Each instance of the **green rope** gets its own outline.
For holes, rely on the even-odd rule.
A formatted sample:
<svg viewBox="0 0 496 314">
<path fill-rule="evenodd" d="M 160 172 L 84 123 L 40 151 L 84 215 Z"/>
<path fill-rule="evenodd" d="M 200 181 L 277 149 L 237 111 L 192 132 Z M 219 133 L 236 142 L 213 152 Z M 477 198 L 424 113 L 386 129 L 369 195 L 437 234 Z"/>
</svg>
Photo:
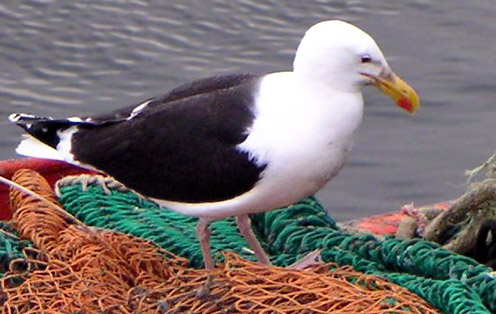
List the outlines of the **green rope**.
<svg viewBox="0 0 496 314">
<path fill-rule="evenodd" d="M 106 195 L 99 186 L 89 186 L 86 193 L 82 193 L 79 185 L 61 188 L 62 195 L 60 201 L 66 209 L 87 225 L 116 230 L 150 240 L 171 252 L 188 259 L 192 267 L 202 267 L 203 261 L 199 242 L 197 240 L 196 231 L 197 218 L 182 216 L 160 208 L 154 203 L 144 200 L 131 192 L 120 192 L 112 190 L 112 195 Z M 239 248 L 249 247 L 245 240 L 239 233 L 234 218 L 210 223 L 212 255 L 221 258 L 220 251 L 236 251 L 245 259 L 257 260 L 254 256 L 247 251 Z"/>
<path fill-rule="evenodd" d="M 23 249 L 28 247 L 32 247 L 32 242 L 27 240 L 22 240 L 18 238 L 16 230 L 7 222 L 0 221 L 0 278 L 4 276 L 9 270 L 12 261 L 17 260 L 22 261 L 26 259 Z M 10 286 L 16 286 L 22 283 L 21 277 L 11 277 L 7 283 Z M 26 263 L 17 263 L 15 269 L 20 272 L 27 271 L 28 267 Z"/>
<path fill-rule="evenodd" d="M 265 230 L 271 230 L 272 224 L 275 225 L 273 233 L 267 235 L 267 239 L 271 239 L 267 245 L 271 247 L 272 253 L 277 255 L 275 263 L 279 265 L 287 265 L 292 263 L 307 252 L 317 249 L 322 249 L 321 255 L 324 261 L 332 261 L 342 265 L 352 265 L 356 270 L 384 277 L 406 288 L 422 297 L 445 313 L 489 313 L 484 304 L 492 311 L 496 311 L 496 281 L 489 273 L 491 269 L 467 257 L 458 255 L 442 248 L 434 243 L 417 239 L 409 240 L 401 240 L 390 238 L 379 239 L 371 235 L 352 235 L 337 229 L 333 226 L 314 228 L 300 225 L 296 222 L 291 223 L 291 214 L 287 210 L 270 212 L 258 217 L 266 221 Z M 315 207 L 316 211 L 322 210 Z M 284 227 L 276 231 L 280 226 Z"/>
<path fill-rule="evenodd" d="M 9 265 L 12 260 L 23 257 L 21 243 L 17 241 L 17 234 L 8 223 L 4 222 L 0 222 L 0 277 L 4 275 L 8 270 Z"/>
</svg>

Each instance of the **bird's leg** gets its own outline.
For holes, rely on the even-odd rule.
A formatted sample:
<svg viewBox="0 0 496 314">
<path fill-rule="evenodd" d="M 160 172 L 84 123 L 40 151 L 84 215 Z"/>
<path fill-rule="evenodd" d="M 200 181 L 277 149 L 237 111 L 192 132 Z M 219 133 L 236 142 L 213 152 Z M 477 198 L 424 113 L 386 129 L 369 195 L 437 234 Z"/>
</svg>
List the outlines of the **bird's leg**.
<svg viewBox="0 0 496 314">
<path fill-rule="evenodd" d="M 201 247 L 204 264 L 205 269 L 209 270 L 213 270 L 214 265 L 211 253 L 210 242 L 210 233 L 209 226 L 210 220 L 204 218 L 200 218 L 196 230 L 197 234 Z M 212 273 L 209 273 L 205 283 L 200 289 L 196 291 L 196 295 L 200 298 L 204 297 L 209 293 L 210 289 L 213 279 Z"/>
<path fill-rule="evenodd" d="M 201 247 L 203 257 L 204 261 L 204 265 L 206 269 L 213 269 L 214 266 L 211 253 L 210 244 L 210 233 L 209 226 L 210 220 L 204 218 L 200 218 L 196 230 L 197 234 Z"/>
<path fill-rule="evenodd" d="M 270 261 L 267 255 L 261 246 L 254 234 L 251 227 L 251 221 L 248 215 L 240 215 L 236 216 L 236 220 L 239 230 L 242 235 L 247 241 L 253 251 L 257 257 L 260 263 L 267 265 L 271 265 Z"/>
<path fill-rule="evenodd" d="M 240 232 L 247 241 L 252 249 L 256 255 L 260 263 L 267 265 L 271 265 L 270 261 L 267 255 L 261 246 L 254 234 L 251 227 L 251 221 L 248 215 L 240 215 L 236 217 L 236 221 Z M 308 267 L 322 264 L 321 258 L 320 254 L 321 250 L 316 250 L 311 252 L 301 259 L 288 267 L 289 269 L 293 269 L 300 270 Z"/>
</svg>

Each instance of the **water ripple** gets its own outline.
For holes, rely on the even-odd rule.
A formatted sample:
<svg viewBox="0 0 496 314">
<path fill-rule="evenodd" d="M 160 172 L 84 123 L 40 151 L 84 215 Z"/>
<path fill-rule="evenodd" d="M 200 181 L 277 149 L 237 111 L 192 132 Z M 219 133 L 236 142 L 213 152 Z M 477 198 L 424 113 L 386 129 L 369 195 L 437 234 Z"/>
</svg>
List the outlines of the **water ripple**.
<svg viewBox="0 0 496 314">
<path fill-rule="evenodd" d="M 290 69 L 297 44 L 306 29 L 317 21 L 334 18 L 351 21 L 366 29 L 377 39 L 395 70 L 420 91 L 426 105 L 412 121 L 374 91 L 366 91 L 367 113 L 350 165 L 332 186 L 337 191 L 327 205 L 341 208 L 392 209 L 391 201 L 400 202 L 394 195 L 423 197 L 421 203 L 454 196 L 445 184 L 461 169 L 469 167 L 489 154 L 486 147 L 496 146 L 493 137 L 481 138 L 494 123 L 494 70 L 496 66 L 496 42 L 489 40 L 496 31 L 494 20 L 496 9 L 492 0 L 482 0 L 474 2 L 451 1 L 442 4 L 431 0 L 402 1 L 356 0 L 345 1 L 337 0 L 282 1 L 274 0 L 185 0 L 181 1 L 143 0 L 76 1 L 30 0 L 26 1 L 1 1 L 0 8 L 0 84 L 1 113 L 24 110 L 61 116 L 87 112 L 101 112 L 141 101 L 145 98 L 162 93 L 178 84 L 202 77 L 230 72 L 264 72 Z M 422 181 L 419 169 L 443 168 L 427 179 L 433 182 Z M 2 147 L 3 158 L 13 157 L 13 138 L 9 146 Z M 10 126 L 0 122 L 0 133 L 12 134 Z M 426 185 L 430 193 L 421 193 Z M 461 132 L 464 120 L 467 125 Z"/>
</svg>

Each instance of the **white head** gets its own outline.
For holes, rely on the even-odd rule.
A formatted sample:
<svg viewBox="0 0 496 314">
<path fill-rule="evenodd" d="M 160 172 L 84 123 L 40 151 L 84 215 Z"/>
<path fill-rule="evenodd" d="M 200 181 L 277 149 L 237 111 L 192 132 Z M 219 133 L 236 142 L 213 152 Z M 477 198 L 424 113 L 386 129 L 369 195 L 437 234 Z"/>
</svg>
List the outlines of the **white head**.
<svg viewBox="0 0 496 314">
<path fill-rule="evenodd" d="M 411 112 L 415 111 L 418 106 L 418 98 L 415 92 L 392 72 L 383 54 L 371 36 L 355 26 L 342 21 L 333 20 L 321 22 L 311 27 L 306 33 L 302 39 L 297 50 L 294 62 L 294 73 L 301 77 L 325 84 L 329 87 L 338 90 L 353 92 L 359 92 L 362 86 L 374 84 L 393 98 L 399 106 Z"/>
</svg>

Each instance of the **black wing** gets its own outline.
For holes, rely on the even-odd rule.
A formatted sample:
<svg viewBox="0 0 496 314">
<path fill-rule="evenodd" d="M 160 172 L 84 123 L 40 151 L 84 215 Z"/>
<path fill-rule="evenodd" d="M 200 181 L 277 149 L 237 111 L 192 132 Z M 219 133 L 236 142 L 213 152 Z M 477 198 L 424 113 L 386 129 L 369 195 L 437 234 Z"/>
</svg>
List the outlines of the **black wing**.
<svg viewBox="0 0 496 314">
<path fill-rule="evenodd" d="M 173 201 L 188 202 L 204 202 L 219 201 L 231 198 L 250 190 L 258 180 L 265 166 L 258 166 L 251 162 L 246 154 L 237 150 L 236 145 L 242 142 L 246 137 L 254 118 L 253 106 L 255 94 L 258 88 L 259 77 L 252 75 L 219 77 L 198 81 L 181 87 L 159 99 L 153 100 L 137 115 L 131 119 L 123 119 L 119 122 L 107 124 L 81 125 L 72 138 L 72 152 L 78 161 L 91 165 L 107 173 L 126 185 L 146 196 Z M 104 116 L 96 117 L 94 121 L 101 121 Z M 122 117 L 126 116 L 125 111 L 120 111 Z M 127 115 L 133 110 L 128 108 Z"/>
</svg>

